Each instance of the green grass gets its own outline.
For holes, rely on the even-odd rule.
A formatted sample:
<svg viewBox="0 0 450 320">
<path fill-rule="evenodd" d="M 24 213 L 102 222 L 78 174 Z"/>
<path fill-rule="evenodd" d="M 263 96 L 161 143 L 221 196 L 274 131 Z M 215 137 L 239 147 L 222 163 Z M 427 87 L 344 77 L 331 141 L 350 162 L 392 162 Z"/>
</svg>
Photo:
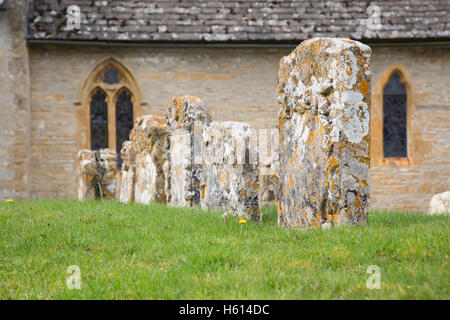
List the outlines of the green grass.
<svg viewBox="0 0 450 320">
<path fill-rule="evenodd" d="M 325 230 L 294 231 L 277 227 L 276 208 L 270 207 L 263 210 L 265 224 L 248 223 L 240 226 L 235 218 L 226 226 L 220 213 L 206 212 L 197 209 L 171 208 L 158 204 L 147 206 L 136 204 L 122 205 L 116 202 L 38 201 L 22 201 L 10 203 L 0 203 L 0 299 L 333 299 L 449 299 L 449 217 L 389 212 L 372 212 L 368 225 Z M 82 285 L 81 290 L 69 290 L 66 285 L 67 269 L 71 264 L 80 266 Z M 381 269 L 381 290 L 366 289 L 367 267 L 375 264 Z"/>
</svg>

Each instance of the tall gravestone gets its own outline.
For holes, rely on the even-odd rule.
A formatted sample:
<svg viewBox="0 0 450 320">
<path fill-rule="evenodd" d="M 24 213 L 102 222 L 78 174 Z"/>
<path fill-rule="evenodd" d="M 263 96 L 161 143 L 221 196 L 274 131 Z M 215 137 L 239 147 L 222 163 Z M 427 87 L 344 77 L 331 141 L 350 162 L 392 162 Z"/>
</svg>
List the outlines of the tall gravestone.
<svg viewBox="0 0 450 320">
<path fill-rule="evenodd" d="M 166 183 L 168 192 L 167 204 L 174 206 L 192 206 L 200 204 L 200 180 L 202 173 L 201 150 L 201 134 L 204 127 L 211 122 L 211 117 L 204 102 L 199 97 L 187 95 L 174 98 L 168 108 L 166 116 L 166 123 L 170 128 L 170 133 L 169 137 L 170 141 L 168 178 Z"/>
<path fill-rule="evenodd" d="M 371 48 L 358 42 L 345 39 L 331 38 L 315 38 L 303 42 L 289 55 L 281 59 L 279 74 L 279 149 L 280 157 L 278 181 L 275 190 L 277 200 L 279 225 L 291 228 L 300 228 L 329 225 L 354 224 L 366 222 L 369 211 L 369 162 L 370 130 L 369 126 L 370 102 Z"/>
</svg>

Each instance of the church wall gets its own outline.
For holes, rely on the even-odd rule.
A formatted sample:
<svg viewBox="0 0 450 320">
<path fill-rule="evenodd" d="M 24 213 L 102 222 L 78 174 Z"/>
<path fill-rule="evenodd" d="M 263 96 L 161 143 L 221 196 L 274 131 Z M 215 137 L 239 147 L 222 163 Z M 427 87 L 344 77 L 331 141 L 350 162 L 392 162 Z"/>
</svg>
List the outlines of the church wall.
<svg viewBox="0 0 450 320">
<path fill-rule="evenodd" d="M 94 65 L 107 56 L 113 56 L 127 66 L 134 75 L 141 89 L 147 114 L 163 115 L 172 97 L 186 94 L 199 95 L 207 104 L 214 119 L 223 120 L 245 121 L 257 128 L 270 128 L 276 126 L 278 69 L 280 58 L 292 50 L 285 49 L 219 48 L 154 48 L 132 47 L 104 47 L 65 45 L 34 45 L 29 45 L 31 64 L 31 84 L 32 132 L 31 167 L 32 177 L 31 194 L 33 198 L 76 198 L 74 163 L 77 147 L 76 100 L 83 80 Z M 416 93 L 415 109 L 412 115 L 412 135 L 417 146 L 417 159 L 410 165 L 372 163 L 372 207 L 401 207 L 425 209 L 432 194 L 450 189 L 450 94 L 447 89 L 449 81 L 450 47 L 374 47 L 372 86 L 379 80 L 387 69 L 394 64 L 401 64 L 408 72 Z"/>
<path fill-rule="evenodd" d="M 29 129 L 30 125 L 28 73 L 28 57 L 26 45 L 24 28 L 25 24 L 25 1 L 20 0 L 7 2 L 7 11 L 0 11 L 0 201 L 7 199 L 19 199 L 28 197 L 30 189 L 29 178 L 30 135 Z"/>
<path fill-rule="evenodd" d="M 411 112 L 408 127 L 408 137 L 410 141 L 408 147 L 410 156 L 408 161 L 385 161 L 381 162 L 376 159 L 381 150 L 372 150 L 371 189 L 372 207 L 391 209 L 396 208 L 419 209 L 426 210 L 433 194 L 450 190 L 450 90 L 448 89 L 450 81 L 450 47 L 418 47 L 414 48 L 375 48 L 374 53 L 373 66 L 372 89 L 390 66 L 399 65 L 408 74 L 407 79 L 412 91 L 410 98 L 413 107 L 407 110 Z M 377 101 L 372 99 L 372 114 L 377 107 Z M 372 141 L 372 146 L 377 144 Z M 376 128 L 372 125 L 372 131 Z"/>
</svg>

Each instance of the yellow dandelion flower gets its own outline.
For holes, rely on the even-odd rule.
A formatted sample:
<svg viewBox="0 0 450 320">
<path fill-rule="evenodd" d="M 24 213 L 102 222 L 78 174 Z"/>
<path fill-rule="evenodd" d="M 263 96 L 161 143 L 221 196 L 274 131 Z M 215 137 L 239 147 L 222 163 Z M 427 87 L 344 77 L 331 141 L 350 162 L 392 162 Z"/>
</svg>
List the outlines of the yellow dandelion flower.
<svg viewBox="0 0 450 320">
<path fill-rule="evenodd" d="M 8 199 L 7 198 L 6 202 L 10 203 L 15 201 L 12 199 Z"/>
<path fill-rule="evenodd" d="M 244 224 L 248 221 L 245 219 L 240 219 L 239 222 L 239 224 Z"/>
</svg>

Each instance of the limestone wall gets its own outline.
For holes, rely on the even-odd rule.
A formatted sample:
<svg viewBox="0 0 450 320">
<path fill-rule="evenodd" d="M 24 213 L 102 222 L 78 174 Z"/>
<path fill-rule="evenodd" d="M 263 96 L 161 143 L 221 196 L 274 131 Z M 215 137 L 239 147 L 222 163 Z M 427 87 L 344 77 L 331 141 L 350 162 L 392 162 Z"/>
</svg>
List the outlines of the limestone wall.
<svg viewBox="0 0 450 320">
<path fill-rule="evenodd" d="M 29 71 L 28 67 L 29 59 L 25 39 L 25 0 L 7 1 L 5 11 L 0 11 L 0 201 L 5 198 L 12 199 L 29 198 L 31 187 L 30 160 L 31 153 L 30 130 Z M 72 168 L 70 179 L 75 182 L 75 176 Z M 39 168 L 34 171 L 39 175 Z M 75 188 L 71 193 L 75 195 Z M 46 188 L 45 183 L 41 188 Z M 72 158 L 76 155 L 74 151 Z"/>
<path fill-rule="evenodd" d="M 130 69 L 142 90 L 146 113 L 164 116 L 169 98 L 188 93 L 200 95 L 208 104 L 208 108 L 213 118 L 219 121 L 245 121 L 255 128 L 275 128 L 277 121 L 277 76 L 280 58 L 290 53 L 293 48 L 182 48 L 143 48 L 48 45 L 29 45 L 31 105 L 31 125 L 27 125 L 25 105 L 29 102 L 24 94 L 26 55 L 20 51 L 26 48 L 24 42 L 10 51 L 11 44 L 24 38 L 22 25 L 16 25 L 19 35 L 15 37 L 6 32 L 0 34 L 1 52 L 6 59 L 0 59 L 0 76 L 6 77 L 8 85 L 0 87 L 1 128 L 7 128 L 2 133 L 0 153 L 0 175 L 2 194 L 12 196 L 25 195 L 27 184 L 32 198 L 77 198 L 77 188 L 74 159 L 77 152 L 77 138 L 79 133 L 76 124 L 75 105 L 81 84 L 91 68 L 99 61 L 108 56 L 116 57 Z M 450 172 L 450 136 L 447 131 L 450 120 L 450 95 L 447 87 L 450 70 L 450 46 L 373 47 L 372 89 L 392 65 L 401 64 L 408 73 L 415 90 L 416 107 L 412 114 L 413 127 L 411 131 L 419 154 L 423 155 L 423 160 L 409 165 L 389 164 L 372 164 L 371 170 L 372 188 L 372 206 L 387 208 L 426 208 L 432 195 L 450 189 L 450 180 L 442 177 L 442 172 Z M 20 17 L 9 10 L 0 14 L 9 19 Z M 26 148 L 26 128 L 32 128 L 31 141 Z M 26 178 L 26 164 L 27 155 L 29 159 L 30 175 Z M 13 72 L 13 66 L 25 71 Z M 0 23 L 5 24 L 6 19 L 0 19 Z"/>
<path fill-rule="evenodd" d="M 356 41 L 334 38 L 317 38 L 302 42 L 291 54 L 281 59 L 279 77 L 279 124 L 280 128 L 279 147 L 280 157 L 279 180 L 276 187 L 275 196 L 277 200 L 279 225 L 295 228 L 317 226 L 327 224 L 338 225 L 346 223 L 358 223 L 366 221 L 369 210 L 369 164 L 370 136 L 369 132 L 370 116 L 370 102 L 369 94 L 371 70 L 371 48 Z"/>
</svg>

